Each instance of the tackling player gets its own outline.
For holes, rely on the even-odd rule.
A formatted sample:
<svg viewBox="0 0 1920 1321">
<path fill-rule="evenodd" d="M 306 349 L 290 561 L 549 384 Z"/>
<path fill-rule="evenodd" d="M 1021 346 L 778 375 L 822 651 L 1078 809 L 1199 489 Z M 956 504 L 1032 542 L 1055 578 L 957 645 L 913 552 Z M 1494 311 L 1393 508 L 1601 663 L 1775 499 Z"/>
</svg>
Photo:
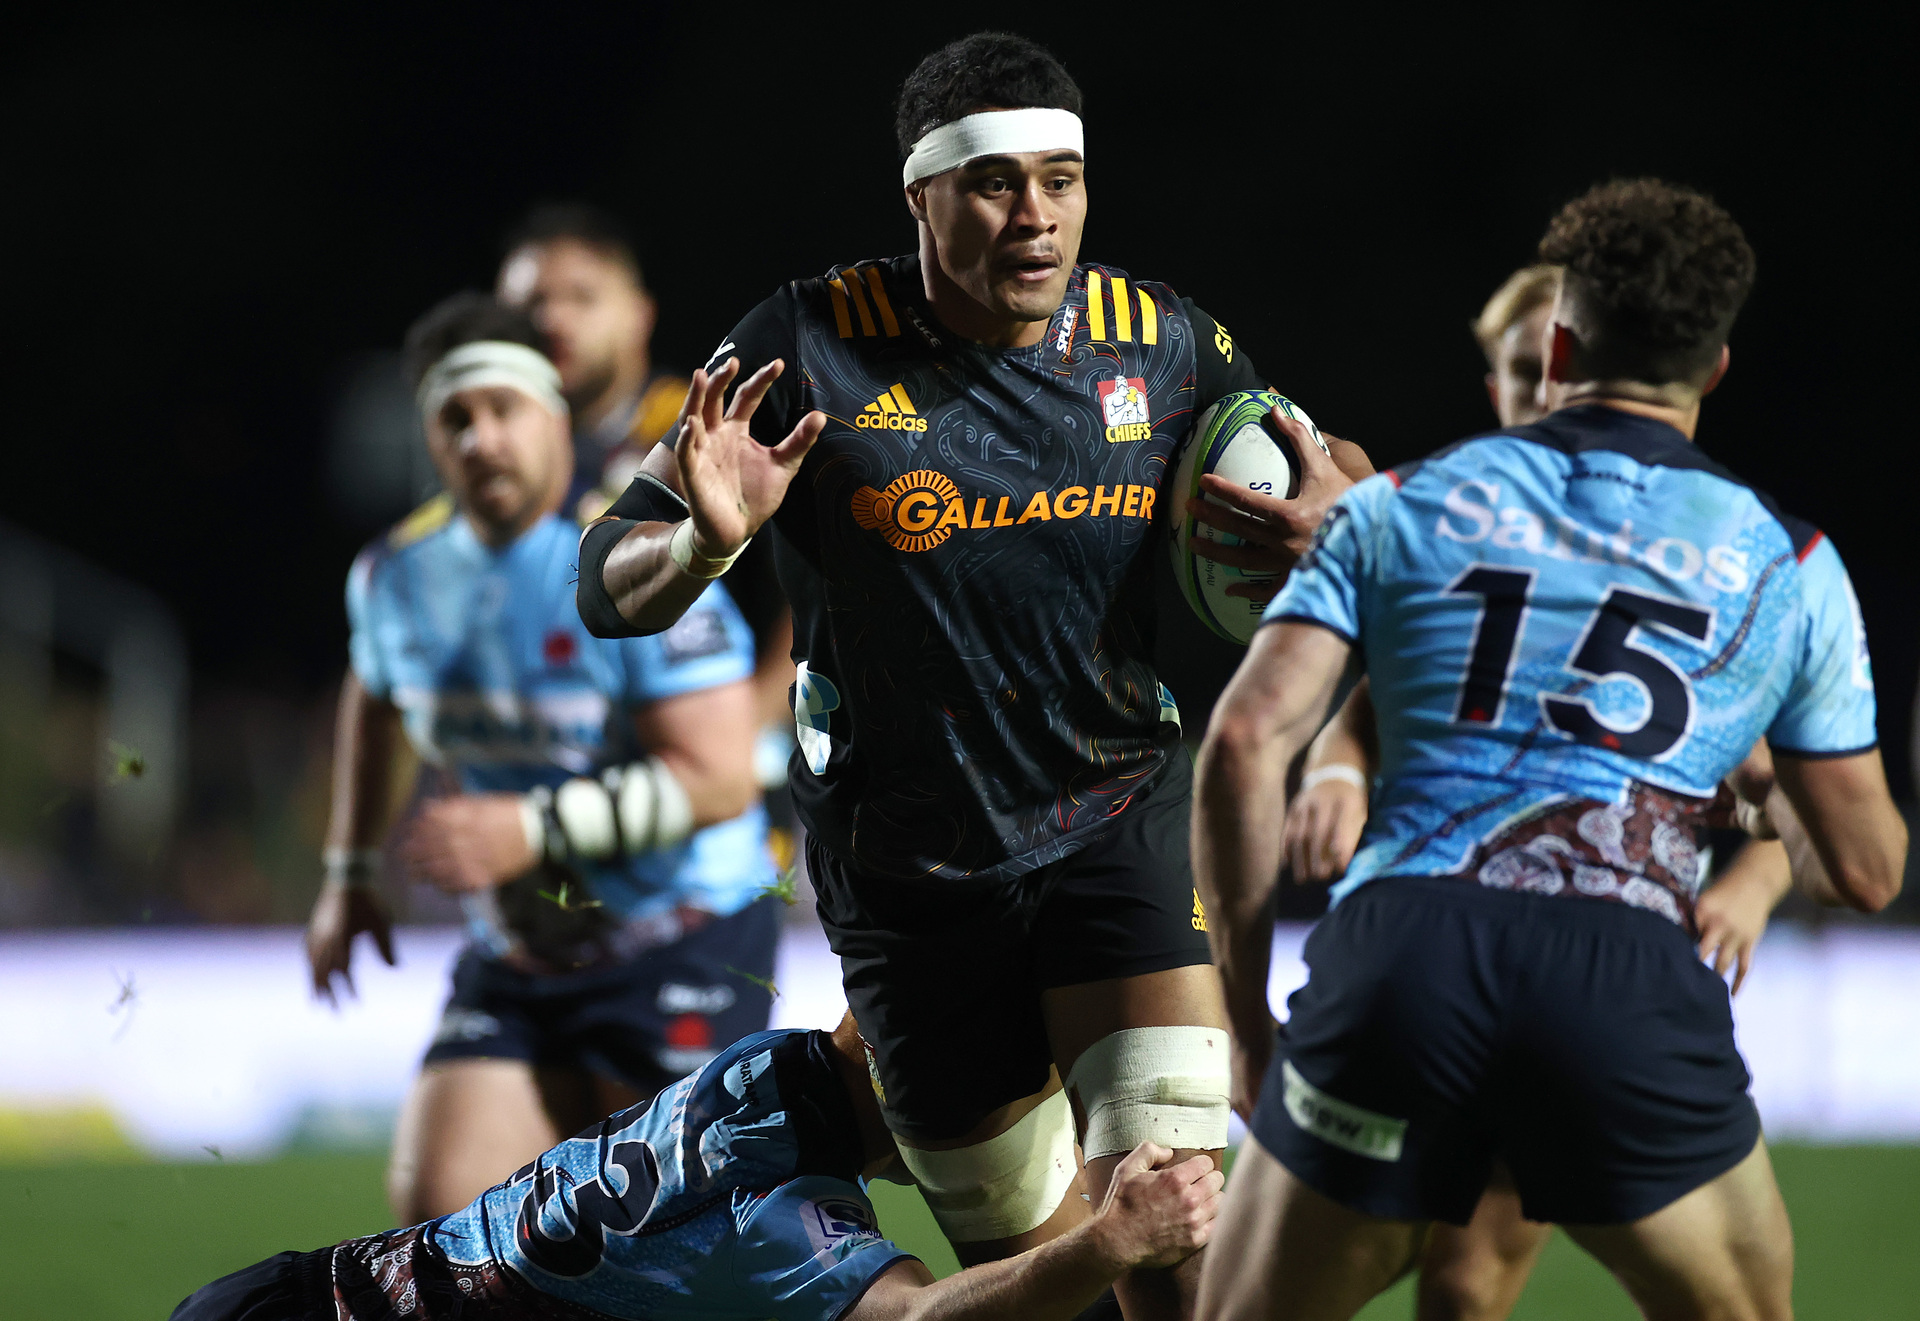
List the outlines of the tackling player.
<svg viewBox="0 0 1920 1321">
<path fill-rule="evenodd" d="M 391 962 L 387 913 L 372 883 L 392 793 L 387 782 L 400 738 L 452 782 L 450 794 L 428 799 L 400 828 L 396 851 L 408 872 L 460 896 L 471 930 L 445 1013 L 402 1114 L 390 1171 L 390 1196 L 403 1221 L 448 1212 L 562 1135 L 656 1090 L 734 1039 L 765 1027 L 779 918 L 757 895 L 774 881 L 750 771 L 754 724 L 747 631 L 724 592 L 710 595 L 670 631 L 616 643 L 588 637 L 570 601 L 577 525 L 558 515 L 573 465 L 559 377 L 525 315 L 476 294 L 445 302 L 413 327 L 407 347 L 431 454 L 447 491 L 361 555 L 348 580 L 352 665 L 341 696 L 327 879 L 307 937 L 316 992 L 331 999 L 333 974 L 348 975 L 353 936 L 367 930 Z"/>
<path fill-rule="evenodd" d="M 216 1281 L 180 1304 L 172 1321 L 590 1321 L 606 1317 L 645 1321 L 1068 1321 L 1125 1269 L 1178 1262 L 1204 1245 L 1218 1206 L 1221 1176 L 1204 1157 L 1177 1161 L 1167 1149 L 1144 1143 L 1119 1164 L 1099 1210 L 1064 1236 L 1008 1261 L 974 1267 L 936 1283 L 924 1265 L 881 1236 L 862 1182 L 896 1167 L 898 1158 L 868 1077 L 865 1052 L 849 1017 L 834 1031 L 761 1032 L 734 1045 L 646 1107 L 629 1109 L 554 1147 L 455 1215 L 305 1253 L 288 1252 Z"/>
<path fill-rule="evenodd" d="M 1503 1162 L 1494 1161 L 1487 1188 L 1466 1227 L 1433 1222 L 1420 1255 L 1416 1316 L 1423 1321 L 1499 1321 L 1511 1312 L 1552 1230 L 1523 1217 L 1519 1194 Z M 1378 758 L 1374 714 L 1364 679 L 1307 751 L 1301 781 L 1288 807 L 1284 851 L 1294 882 L 1323 885 L 1339 880 L 1357 848 L 1367 817 L 1369 792 Z M 1514 272 L 1490 298 L 1472 329 L 1488 362 L 1485 388 L 1502 427 L 1529 425 L 1544 416 L 1543 348 L 1558 282 L 1556 268 L 1538 264 Z M 1734 970 L 1733 990 L 1737 994 L 1772 909 L 1792 886 L 1786 848 L 1778 842 L 1747 838 L 1695 905 L 1700 951 L 1719 971 Z M 1755 771 L 1763 775 L 1757 798 L 1765 802 L 1765 744 L 1757 748 Z"/>
<path fill-rule="evenodd" d="M 1277 599 L 1220 706 L 1201 758 L 1194 848 L 1235 1029 L 1235 1100 L 1251 1123 L 1200 1300 L 1206 1318 L 1347 1318 L 1399 1274 L 1416 1252 L 1427 1221 L 1467 1222 L 1496 1156 L 1505 1158 L 1529 1219 L 1557 1222 L 1619 1277 L 1648 1316 L 1789 1316 L 1791 1238 L 1733 1036 L 1726 987 L 1694 950 L 1701 831 L 1717 786 L 1764 733 L 1783 789 L 1824 863 L 1824 876 L 1796 878 L 1828 899 L 1876 912 L 1898 892 L 1907 839 L 1875 749 L 1872 679 L 1857 604 L 1833 545 L 1694 448 L 1701 399 L 1725 374 L 1727 334 L 1753 280 L 1753 255 L 1737 225 L 1704 196 L 1648 179 L 1598 186 L 1555 217 L 1539 255 L 1564 270 L 1551 327 L 1547 418 L 1462 443 L 1361 485 L 1343 499 Z M 1271 930 L 1262 916 L 1281 864 L 1284 776 L 1364 655 L 1378 712 L 1381 774 L 1368 835 L 1307 946 L 1311 975 L 1276 1033 L 1265 1000 Z"/>
<path fill-rule="evenodd" d="M 1087 201 L 1079 90 L 1054 58 L 1023 38 L 983 33 L 934 53 L 905 82 L 896 120 L 907 206 L 919 229 L 916 255 L 850 264 L 787 286 L 744 318 L 694 381 L 675 452 L 654 451 L 632 489 L 582 541 L 580 611 L 594 632 L 615 637 L 667 627 L 768 521 L 797 629 L 795 803 L 809 830 L 809 871 L 891 1128 L 921 1189 L 963 1262 L 1003 1257 L 1063 1232 L 1087 1213 L 1070 1188 L 1077 1130 L 1096 1203 L 1120 1159 L 1141 1141 L 1217 1154 L 1227 1136 L 1226 1037 L 1186 848 L 1190 774 L 1171 700 L 1153 673 L 1153 556 L 1161 553 L 1165 482 L 1198 413 L 1224 394 L 1265 384 L 1233 337 L 1187 298 L 1078 257 Z M 1279 515 L 1298 551 L 1348 477 L 1309 444 L 1302 493 Z M 1115 1290 L 1128 1317 L 1171 1316 L 1190 1304 L 1194 1271 L 1125 1278 Z"/>
</svg>

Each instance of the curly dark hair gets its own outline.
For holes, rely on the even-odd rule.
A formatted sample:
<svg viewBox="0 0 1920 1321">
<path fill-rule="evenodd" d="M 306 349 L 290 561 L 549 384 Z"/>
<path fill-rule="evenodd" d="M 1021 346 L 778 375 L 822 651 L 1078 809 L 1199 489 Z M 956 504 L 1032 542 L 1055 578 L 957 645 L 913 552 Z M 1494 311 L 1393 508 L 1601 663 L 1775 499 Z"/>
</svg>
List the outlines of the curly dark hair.
<svg viewBox="0 0 1920 1321">
<path fill-rule="evenodd" d="M 1707 195 L 1648 177 L 1599 184 L 1561 209 L 1539 245 L 1539 259 L 1565 269 L 1565 289 L 1584 325 L 1578 370 L 1586 379 L 1699 384 L 1711 373 L 1755 278 L 1755 256 L 1737 222 Z"/>
<path fill-rule="evenodd" d="M 1025 37 L 1001 32 L 982 32 L 954 41 L 924 59 L 901 87 L 896 114 L 896 135 L 902 160 L 906 159 L 917 141 L 934 128 L 983 109 L 1055 108 L 1080 114 L 1084 98 L 1078 86 L 1057 59 L 1043 47 Z"/>
<path fill-rule="evenodd" d="M 505 341 L 527 345 L 541 352 L 549 352 L 545 339 L 526 312 L 499 302 L 490 295 L 469 291 L 449 296 L 417 320 L 408 331 L 403 346 L 403 363 L 409 381 L 416 391 L 431 367 L 455 347 L 477 341 Z"/>
</svg>

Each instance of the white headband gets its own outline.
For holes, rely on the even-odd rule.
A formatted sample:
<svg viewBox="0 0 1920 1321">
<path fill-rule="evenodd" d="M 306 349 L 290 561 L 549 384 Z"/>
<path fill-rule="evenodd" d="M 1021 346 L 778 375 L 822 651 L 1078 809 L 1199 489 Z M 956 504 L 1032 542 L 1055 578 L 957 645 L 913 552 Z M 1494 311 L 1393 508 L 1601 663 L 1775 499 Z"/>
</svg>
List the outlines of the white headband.
<svg viewBox="0 0 1920 1321">
<path fill-rule="evenodd" d="M 509 341 L 487 340 L 459 344 L 426 372 L 416 396 L 424 419 L 433 419 L 453 394 L 478 387 L 505 386 L 525 393 L 557 416 L 567 416 L 567 406 L 561 394 L 559 372 L 545 355 L 525 345 Z"/>
<path fill-rule="evenodd" d="M 903 168 L 903 182 L 908 185 L 953 169 L 979 157 L 1052 150 L 1069 150 L 1083 154 L 1083 127 L 1078 115 L 1061 109 L 1027 108 L 974 113 L 937 127 L 921 138 L 914 146 Z"/>
</svg>

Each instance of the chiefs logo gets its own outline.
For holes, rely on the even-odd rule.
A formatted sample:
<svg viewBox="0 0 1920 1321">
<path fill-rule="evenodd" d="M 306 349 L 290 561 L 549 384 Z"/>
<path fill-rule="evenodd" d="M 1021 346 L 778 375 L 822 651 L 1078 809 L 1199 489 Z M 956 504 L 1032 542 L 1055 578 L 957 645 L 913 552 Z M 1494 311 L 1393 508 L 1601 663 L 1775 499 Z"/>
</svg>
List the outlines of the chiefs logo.
<svg viewBox="0 0 1920 1321">
<path fill-rule="evenodd" d="M 1152 433 L 1148 398 L 1143 378 L 1128 378 L 1117 374 L 1110 379 L 1097 383 L 1097 391 L 1106 425 L 1105 437 L 1111 444 L 1149 438 Z"/>
<path fill-rule="evenodd" d="M 943 474 L 932 470 L 914 470 L 898 478 L 881 491 L 865 485 L 856 490 L 852 499 L 852 510 L 856 523 L 865 530 L 878 530 L 895 549 L 917 553 L 939 545 L 952 535 L 952 525 L 937 527 L 942 509 L 960 497 L 957 486 Z"/>
</svg>

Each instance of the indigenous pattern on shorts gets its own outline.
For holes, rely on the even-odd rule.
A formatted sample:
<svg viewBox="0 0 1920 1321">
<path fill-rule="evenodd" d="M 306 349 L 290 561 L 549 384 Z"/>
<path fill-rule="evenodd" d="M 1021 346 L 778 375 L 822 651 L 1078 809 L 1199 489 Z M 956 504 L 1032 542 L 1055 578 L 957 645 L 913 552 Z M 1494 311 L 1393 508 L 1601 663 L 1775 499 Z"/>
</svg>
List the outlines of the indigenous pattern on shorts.
<svg viewBox="0 0 1920 1321">
<path fill-rule="evenodd" d="M 333 1298 L 340 1321 L 454 1321 L 509 1316 L 519 1321 L 603 1321 L 605 1314 L 538 1292 L 493 1260 L 468 1265 L 449 1262 L 427 1237 L 431 1226 L 418 1226 L 341 1243 L 332 1252 Z"/>
<path fill-rule="evenodd" d="M 1680 796 L 1635 782 L 1624 804 L 1581 799 L 1541 804 L 1503 824 L 1481 840 L 1466 872 L 1489 888 L 1553 896 L 1580 896 L 1609 900 L 1652 911 L 1693 931 L 1693 907 L 1709 861 L 1701 840 L 1713 802 Z"/>
<path fill-rule="evenodd" d="M 1266 617 L 1314 623 L 1351 639 L 1365 660 L 1378 717 L 1381 763 L 1365 834 L 1334 900 L 1379 875 L 1461 875 L 1488 884 L 1635 903 L 1685 924 L 1699 880 L 1700 830 L 1722 781 L 1763 735 L 1776 751 L 1807 757 L 1859 755 L 1876 743 L 1874 688 L 1863 623 L 1846 571 L 1830 540 L 1709 459 L 1671 426 L 1599 405 L 1566 408 L 1535 425 L 1475 438 L 1359 484 L 1338 501 Z"/>
</svg>

